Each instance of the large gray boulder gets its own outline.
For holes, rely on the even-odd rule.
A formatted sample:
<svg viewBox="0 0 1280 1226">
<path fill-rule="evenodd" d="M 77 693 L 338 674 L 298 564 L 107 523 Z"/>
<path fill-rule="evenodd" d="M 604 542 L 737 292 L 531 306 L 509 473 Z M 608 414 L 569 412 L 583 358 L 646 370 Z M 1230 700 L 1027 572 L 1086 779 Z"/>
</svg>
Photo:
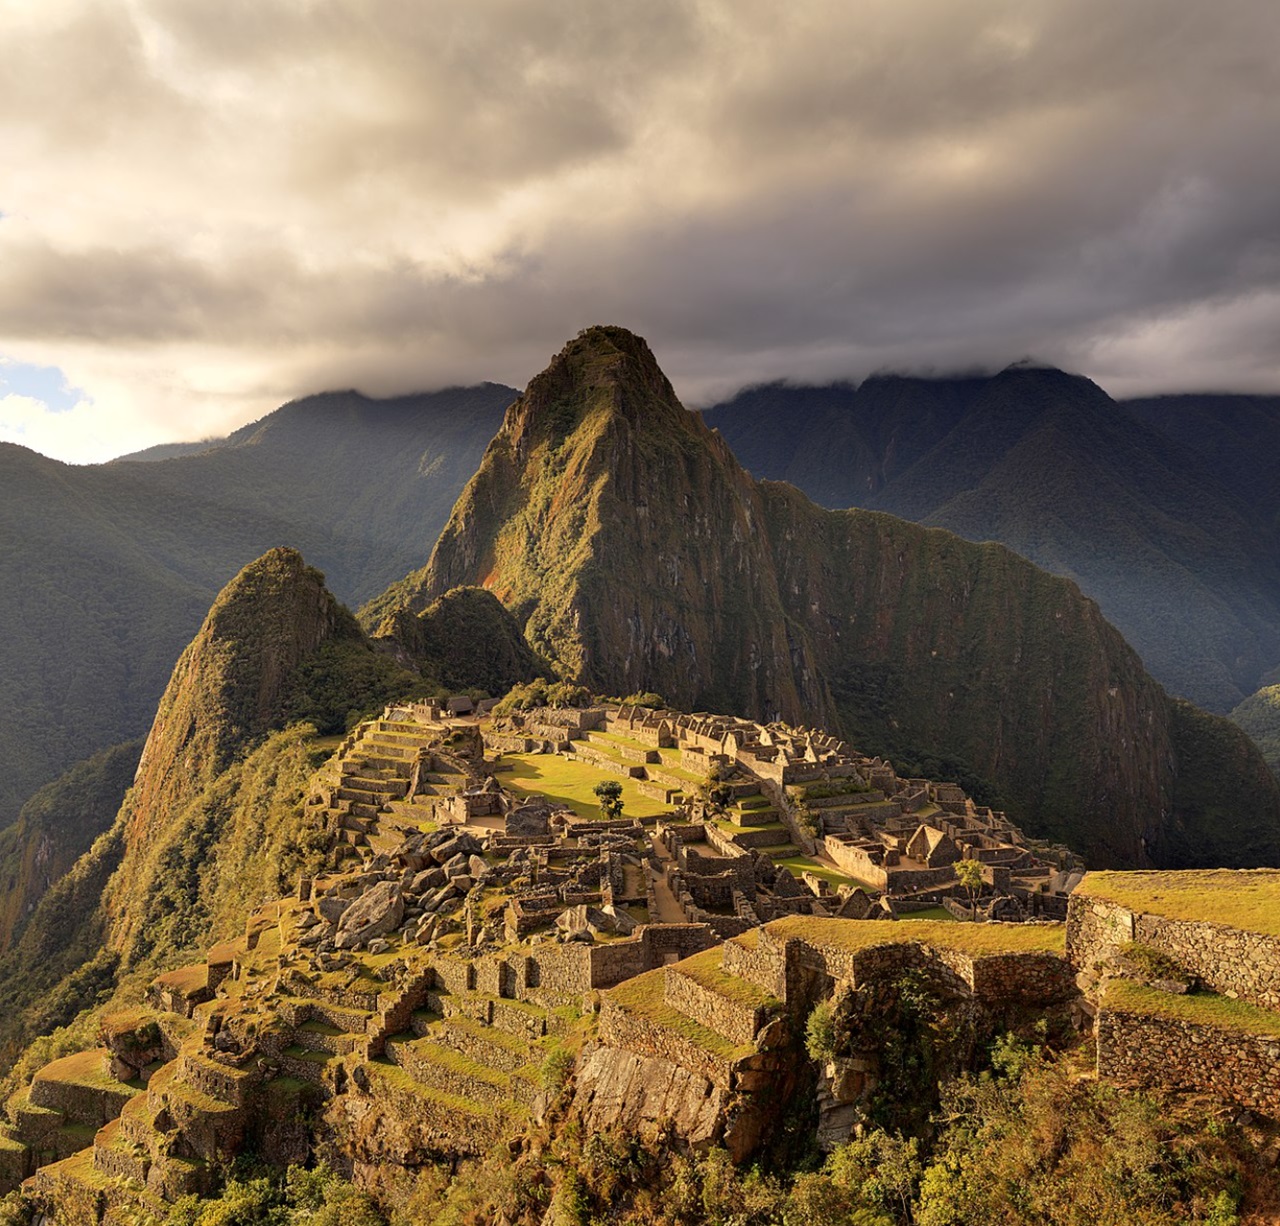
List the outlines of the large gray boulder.
<svg viewBox="0 0 1280 1226">
<path fill-rule="evenodd" d="M 335 943 L 339 949 L 348 949 L 363 945 L 369 941 L 395 931 L 403 921 L 405 905 L 398 881 L 379 882 L 350 905 L 343 914 L 339 923 Z"/>
</svg>

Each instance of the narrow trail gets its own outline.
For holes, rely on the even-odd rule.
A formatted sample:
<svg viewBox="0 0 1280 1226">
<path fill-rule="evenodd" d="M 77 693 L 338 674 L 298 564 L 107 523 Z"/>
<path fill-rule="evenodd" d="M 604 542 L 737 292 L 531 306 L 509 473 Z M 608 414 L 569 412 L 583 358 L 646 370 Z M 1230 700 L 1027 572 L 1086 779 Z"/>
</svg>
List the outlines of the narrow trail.
<svg viewBox="0 0 1280 1226">
<path fill-rule="evenodd" d="M 686 923 L 686 918 L 663 873 L 655 871 L 646 864 L 646 870 L 653 881 L 657 915 L 650 918 L 660 923 Z M 658 860 L 664 862 L 670 861 L 671 855 L 654 834 L 650 833 L 649 838 L 650 843 Z"/>
</svg>

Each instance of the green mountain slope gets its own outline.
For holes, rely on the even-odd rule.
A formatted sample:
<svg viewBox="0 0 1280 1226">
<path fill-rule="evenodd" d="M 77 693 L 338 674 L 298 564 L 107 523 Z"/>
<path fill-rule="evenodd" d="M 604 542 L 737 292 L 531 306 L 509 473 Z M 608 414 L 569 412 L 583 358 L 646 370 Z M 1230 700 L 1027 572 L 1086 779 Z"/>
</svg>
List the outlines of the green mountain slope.
<svg viewBox="0 0 1280 1226">
<path fill-rule="evenodd" d="M 1170 689 L 1219 712 L 1229 711 L 1280 658 L 1280 564 L 1274 509 L 1249 491 L 1266 484 L 1256 458 L 1280 430 L 1280 415 L 1271 403 L 1235 406 L 1236 429 L 1210 430 L 1209 398 L 1172 398 L 1140 408 L 1117 405 L 1089 380 L 1052 370 L 1019 365 L 990 378 L 935 380 L 892 377 L 871 378 L 859 387 L 756 388 L 705 414 L 757 476 L 787 479 L 825 505 L 875 508 L 951 530 L 971 540 L 999 540 L 1048 570 L 1075 579 L 1135 646 L 1150 670 Z M 1214 435 L 1219 451 L 1211 464 L 1195 441 L 1201 433 Z"/>
<path fill-rule="evenodd" d="M 111 824 L 135 775 L 142 747 L 141 740 L 107 749 L 76 765 L 58 779 L 39 790 L 23 807 L 16 823 L 0 832 L 0 951 L 7 950 L 26 925 L 41 898 Z"/>
<path fill-rule="evenodd" d="M 89 754 L 145 732 L 178 653 L 194 634 L 217 591 L 244 565 L 275 545 L 299 546 L 328 573 L 335 590 L 348 601 L 362 599 L 401 575 L 429 549 L 514 392 L 488 384 L 381 402 L 347 392 L 295 402 L 232 436 L 214 450 L 163 460 L 76 468 L 9 444 L 0 449 L 0 694 L 0 826 L 10 823 L 31 792 Z"/>
<path fill-rule="evenodd" d="M 1246 780 L 1221 780 L 1222 801 L 1250 814 L 1249 826 L 1186 848 L 1167 839 L 1177 807 L 1181 755 L 1196 741 L 1175 728 L 1175 709 L 1132 650 L 1072 582 L 1049 575 L 999 545 L 972 545 L 951 534 L 866 511 L 824 512 L 789 485 L 751 480 L 720 437 L 682 409 L 644 342 L 619 328 L 593 328 L 572 341 L 513 406 L 426 565 L 365 613 L 417 612 L 458 584 L 482 585 L 499 597 L 524 627 L 529 643 L 562 673 L 606 693 L 654 689 L 685 709 L 721 709 L 839 727 L 866 749 L 915 760 L 928 753 L 989 784 L 1034 832 L 1069 841 L 1098 864 L 1161 862 L 1268 862 L 1280 854 L 1280 795 L 1265 766 L 1245 748 Z"/>
<path fill-rule="evenodd" d="M 321 832 L 309 829 L 303 801 L 307 779 L 326 754 L 315 734 L 342 727 L 350 700 L 376 707 L 415 688 L 421 681 L 364 637 L 353 617 L 326 589 L 323 576 L 291 549 L 274 549 L 242 570 L 222 591 L 172 673 L 124 802 L 89 850 L 43 895 L 13 948 L 0 957 L 0 1046 L 65 1022 L 131 970 L 168 964 L 217 935 L 233 934 L 255 904 L 288 889 L 300 869 L 317 867 Z M 297 723 L 301 711 L 317 723 Z"/>
<path fill-rule="evenodd" d="M 1273 771 L 1280 777 L 1280 683 L 1263 687 L 1244 701 L 1232 712 L 1231 719 L 1244 730 L 1258 746 Z"/>
</svg>

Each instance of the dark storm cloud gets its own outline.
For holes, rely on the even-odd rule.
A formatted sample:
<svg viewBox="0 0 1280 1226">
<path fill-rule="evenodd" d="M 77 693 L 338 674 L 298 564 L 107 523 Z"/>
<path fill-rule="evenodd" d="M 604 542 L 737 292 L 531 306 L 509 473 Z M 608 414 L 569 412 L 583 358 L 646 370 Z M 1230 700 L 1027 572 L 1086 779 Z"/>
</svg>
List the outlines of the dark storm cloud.
<svg viewBox="0 0 1280 1226">
<path fill-rule="evenodd" d="M 1260 0 L 1209 7 L 1198 0 L 904 0 L 840 3 L 482 0 L 469 4 L 143 0 L 133 5 L 53 3 L 0 17 L 7 44 L 25 49 L 0 65 L 0 143 L 14 172 L 0 187 L 0 353 L 60 365 L 98 401 L 83 412 L 152 419 L 181 392 L 204 409 L 200 428 L 267 410 L 275 400 L 334 383 L 383 392 L 486 377 L 521 384 L 580 326 L 605 319 L 642 330 L 691 401 L 759 378 L 861 376 L 874 369 L 996 366 L 1030 353 L 1086 371 L 1117 392 L 1199 386 L 1280 388 L 1275 306 L 1280 299 L 1280 184 L 1270 149 L 1280 124 L 1279 9 Z"/>
</svg>

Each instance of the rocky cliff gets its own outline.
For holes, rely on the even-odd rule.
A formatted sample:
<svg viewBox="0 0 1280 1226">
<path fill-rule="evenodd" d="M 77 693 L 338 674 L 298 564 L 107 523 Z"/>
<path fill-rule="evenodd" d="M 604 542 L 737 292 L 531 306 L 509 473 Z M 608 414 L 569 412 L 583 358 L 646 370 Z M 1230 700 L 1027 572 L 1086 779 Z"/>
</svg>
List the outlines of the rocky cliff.
<svg viewBox="0 0 1280 1226">
<path fill-rule="evenodd" d="M 644 341 L 620 328 L 597 326 L 570 342 L 511 408 L 425 567 L 377 601 L 370 616 L 420 611 L 458 584 L 486 586 L 516 615 L 532 647 L 564 674 L 605 693 L 657 689 L 676 704 L 835 726 L 865 749 L 911 763 L 925 757 L 999 797 L 1033 832 L 1068 841 L 1098 864 L 1271 862 L 1280 854 L 1280 791 L 1246 746 L 1235 748 L 1247 780 L 1218 775 L 1217 806 L 1228 824 L 1199 817 L 1182 823 L 1196 837 L 1171 839 L 1185 785 L 1182 768 L 1220 721 L 1174 724 L 1172 703 L 1122 638 L 1072 582 L 1051 576 L 999 545 L 976 545 L 878 513 L 822 511 L 787 484 L 753 481 L 717 434 L 683 409 Z"/>
</svg>

